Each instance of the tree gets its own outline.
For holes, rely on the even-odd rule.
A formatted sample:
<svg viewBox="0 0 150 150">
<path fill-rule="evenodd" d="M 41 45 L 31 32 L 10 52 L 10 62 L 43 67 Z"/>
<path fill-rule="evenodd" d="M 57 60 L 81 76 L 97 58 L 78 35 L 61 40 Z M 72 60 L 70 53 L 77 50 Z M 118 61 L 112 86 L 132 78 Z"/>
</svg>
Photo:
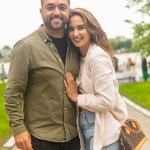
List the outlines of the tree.
<svg viewBox="0 0 150 150">
<path fill-rule="evenodd" d="M 109 42 L 110 40 L 110 44 L 112 48 L 112 49 L 117 50 L 118 49 L 119 41 L 115 39 L 110 39 Z"/>
<path fill-rule="evenodd" d="M 134 33 L 133 34 L 134 41 L 133 42 L 132 49 L 136 49 L 141 51 L 142 52 L 146 55 L 150 55 L 150 41 L 149 43 L 150 39 L 150 22 L 146 21 L 142 18 L 141 17 L 141 21 L 137 23 L 135 23 L 130 20 L 126 20 L 126 22 L 131 23 L 133 26 Z M 137 12 L 138 12 L 143 15 L 143 16 L 148 17 L 150 16 L 150 0 L 128 0 L 128 3 L 127 8 L 131 9 L 135 8 Z"/>
<path fill-rule="evenodd" d="M 2 47 L 4 48 L 2 49 L 6 50 L 11 49 L 8 45 L 6 45 Z"/>
<path fill-rule="evenodd" d="M 131 39 L 125 39 L 127 38 L 121 39 L 117 37 L 115 39 L 113 38 L 114 39 L 109 39 L 111 47 L 112 47 L 112 49 L 116 51 L 116 50 L 125 49 L 126 50 L 131 49 L 132 42 Z"/>
<path fill-rule="evenodd" d="M 0 54 L 0 59 L 4 58 L 3 57 L 1 53 Z"/>
</svg>

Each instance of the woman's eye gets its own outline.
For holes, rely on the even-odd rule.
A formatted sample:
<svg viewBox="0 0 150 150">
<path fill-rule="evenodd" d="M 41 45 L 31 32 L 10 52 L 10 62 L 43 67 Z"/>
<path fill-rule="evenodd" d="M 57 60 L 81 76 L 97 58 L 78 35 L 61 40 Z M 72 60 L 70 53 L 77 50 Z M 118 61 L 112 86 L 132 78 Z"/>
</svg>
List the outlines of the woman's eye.
<svg viewBox="0 0 150 150">
<path fill-rule="evenodd" d="M 79 25 L 78 30 L 82 30 L 86 27 L 84 26 L 80 26 Z"/>
</svg>

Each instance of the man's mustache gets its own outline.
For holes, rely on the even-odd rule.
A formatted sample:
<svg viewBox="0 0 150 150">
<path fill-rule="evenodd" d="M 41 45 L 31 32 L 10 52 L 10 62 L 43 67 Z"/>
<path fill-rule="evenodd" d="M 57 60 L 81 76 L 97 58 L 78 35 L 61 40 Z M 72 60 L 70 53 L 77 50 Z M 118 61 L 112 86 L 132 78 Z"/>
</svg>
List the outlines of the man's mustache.
<svg viewBox="0 0 150 150">
<path fill-rule="evenodd" d="M 62 16 L 54 15 L 56 16 L 52 16 L 51 15 L 50 20 L 57 19 L 63 20 L 63 17 Z"/>
</svg>

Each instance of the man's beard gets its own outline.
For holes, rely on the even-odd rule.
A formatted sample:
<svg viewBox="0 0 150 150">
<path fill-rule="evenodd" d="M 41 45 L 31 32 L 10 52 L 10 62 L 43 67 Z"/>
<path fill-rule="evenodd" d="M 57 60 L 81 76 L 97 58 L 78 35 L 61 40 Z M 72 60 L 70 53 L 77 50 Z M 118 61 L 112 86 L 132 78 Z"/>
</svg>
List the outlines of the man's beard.
<svg viewBox="0 0 150 150">
<path fill-rule="evenodd" d="M 46 19 L 43 19 L 43 21 L 45 25 L 49 30 L 58 31 L 64 29 L 67 22 L 65 22 L 63 18 L 59 16 L 54 16 L 53 18 L 52 16 L 48 22 Z M 56 25 L 54 25 L 50 22 L 54 19 L 58 19 L 62 20 L 62 24 L 58 26 Z"/>
</svg>

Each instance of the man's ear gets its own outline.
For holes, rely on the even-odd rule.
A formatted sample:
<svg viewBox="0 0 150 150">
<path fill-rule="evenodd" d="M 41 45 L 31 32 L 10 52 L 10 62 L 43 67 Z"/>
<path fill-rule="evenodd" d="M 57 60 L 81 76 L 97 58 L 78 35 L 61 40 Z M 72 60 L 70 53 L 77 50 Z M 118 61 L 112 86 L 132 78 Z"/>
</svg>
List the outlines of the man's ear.
<svg viewBox="0 0 150 150">
<path fill-rule="evenodd" d="M 42 13 L 42 8 L 41 9 L 40 7 L 39 12 Z"/>
<path fill-rule="evenodd" d="M 39 10 L 39 11 L 41 15 L 42 18 L 43 16 L 43 11 L 41 7 Z"/>
</svg>

